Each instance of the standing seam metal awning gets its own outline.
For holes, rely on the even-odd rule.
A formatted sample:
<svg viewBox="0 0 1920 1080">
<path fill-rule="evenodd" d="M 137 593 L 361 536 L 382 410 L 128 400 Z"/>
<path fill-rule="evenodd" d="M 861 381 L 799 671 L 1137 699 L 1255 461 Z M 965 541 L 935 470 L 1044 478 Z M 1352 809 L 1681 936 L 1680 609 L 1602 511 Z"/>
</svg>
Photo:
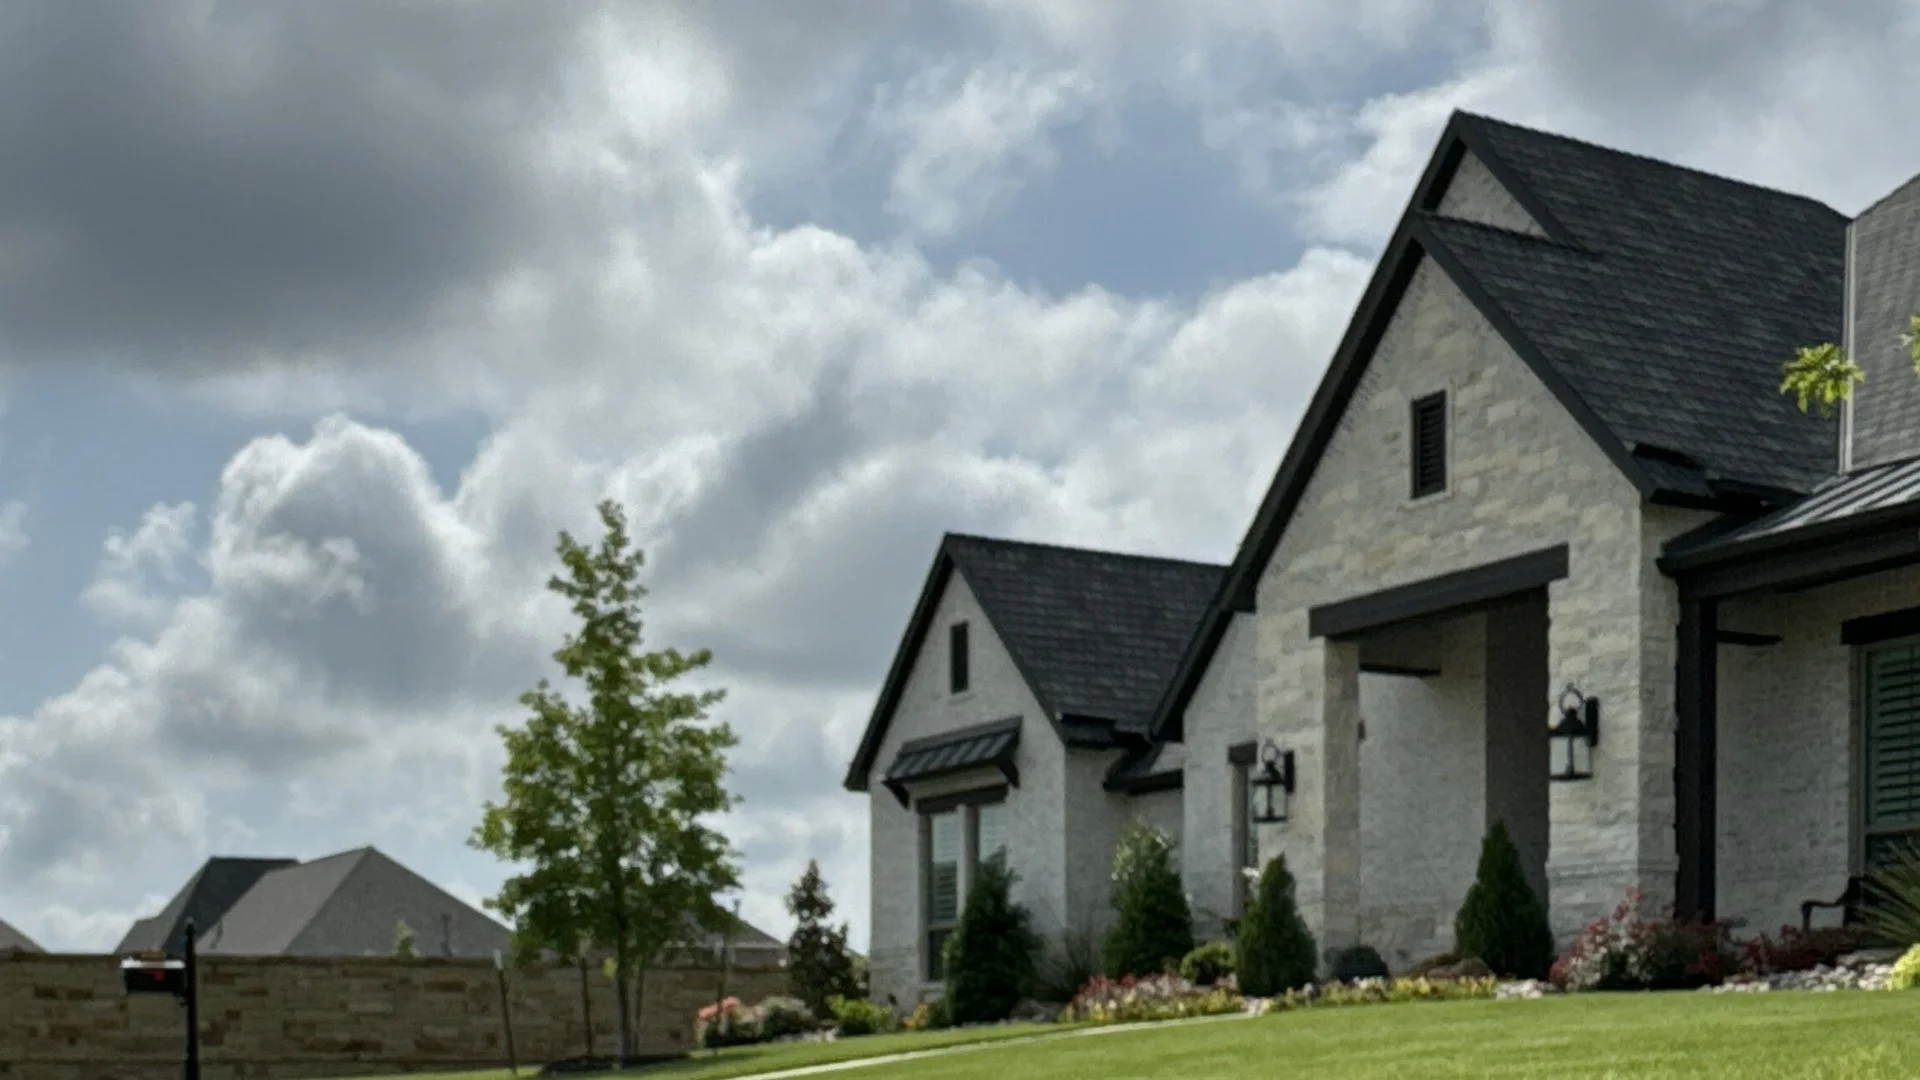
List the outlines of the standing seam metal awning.
<svg viewBox="0 0 1920 1080">
<path fill-rule="evenodd" d="M 996 767 L 1012 786 L 1018 786 L 1018 771 L 1014 761 L 1022 724 L 1020 716 L 908 741 L 902 745 L 886 772 L 884 782 L 903 807 L 910 802 L 905 785 L 984 766 Z"/>
</svg>

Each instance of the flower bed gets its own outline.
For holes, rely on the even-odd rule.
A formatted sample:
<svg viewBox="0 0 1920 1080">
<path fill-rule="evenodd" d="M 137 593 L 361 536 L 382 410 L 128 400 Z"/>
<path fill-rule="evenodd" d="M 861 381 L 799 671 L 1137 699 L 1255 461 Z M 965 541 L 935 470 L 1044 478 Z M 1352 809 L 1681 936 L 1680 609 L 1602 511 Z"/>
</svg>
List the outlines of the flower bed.
<svg viewBox="0 0 1920 1080">
<path fill-rule="evenodd" d="M 1495 997 L 1500 984 L 1492 977 L 1452 979 L 1421 977 L 1367 978 L 1345 983 L 1311 984 L 1269 1000 L 1263 1011 L 1280 1011 L 1300 1008 L 1488 998 Z"/>
<path fill-rule="evenodd" d="M 1184 978 L 1173 975 L 1158 975 L 1144 978 L 1127 977 L 1117 980 L 1100 977 L 1090 980 L 1059 1015 L 1060 1022 L 1108 1024 L 1160 1021 L 1245 1012 L 1248 1004 L 1234 989 L 1229 976 L 1210 988 L 1201 988 Z"/>
</svg>

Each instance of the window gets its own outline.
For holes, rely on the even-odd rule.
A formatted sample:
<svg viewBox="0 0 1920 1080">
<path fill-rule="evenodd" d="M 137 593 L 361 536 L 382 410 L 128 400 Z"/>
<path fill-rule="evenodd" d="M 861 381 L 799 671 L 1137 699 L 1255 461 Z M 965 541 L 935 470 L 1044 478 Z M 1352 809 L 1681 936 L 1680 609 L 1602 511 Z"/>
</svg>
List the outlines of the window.
<svg viewBox="0 0 1920 1080">
<path fill-rule="evenodd" d="M 955 694 L 966 692 L 969 684 L 969 631 L 967 622 L 957 622 L 950 627 L 950 691 Z"/>
<path fill-rule="evenodd" d="M 959 917 L 961 902 L 962 822 L 961 810 L 957 808 L 926 816 L 927 840 L 926 906 L 927 942 L 926 964 L 928 982 L 943 979 L 942 953 L 944 945 Z"/>
<path fill-rule="evenodd" d="M 1411 474 L 1411 496 L 1416 499 L 1443 492 L 1447 482 L 1447 418 L 1446 395 L 1443 390 L 1418 399 L 1412 403 L 1410 448 Z"/>
<path fill-rule="evenodd" d="M 1248 880 L 1248 871 L 1256 871 L 1260 868 L 1258 835 L 1253 823 L 1255 787 L 1252 782 L 1257 766 L 1250 763 L 1237 763 L 1234 768 L 1232 781 L 1234 805 L 1233 826 L 1233 839 L 1236 856 L 1234 892 L 1235 914 L 1244 913 L 1253 888 Z"/>
<path fill-rule="evenodd" d="M 1863 797 L 1862 818 L 1865 862 L 1868 868 L 1878 864 L 1897 846 L 1920 838 L 1920 644 L 1910 642 L 1896 646 L 1876 648 L 1866 652 L 1863 667 Z"/>
<path fill-rule="evenodd" d="M 978 867 L 990 862 L 996 862 L 1004 868 L 1006 864 L 1006 850 L 1007 844 L 1004 803 L 988 803 L 976 807 L 974 813 L 974 865 Z"/>
</svg>

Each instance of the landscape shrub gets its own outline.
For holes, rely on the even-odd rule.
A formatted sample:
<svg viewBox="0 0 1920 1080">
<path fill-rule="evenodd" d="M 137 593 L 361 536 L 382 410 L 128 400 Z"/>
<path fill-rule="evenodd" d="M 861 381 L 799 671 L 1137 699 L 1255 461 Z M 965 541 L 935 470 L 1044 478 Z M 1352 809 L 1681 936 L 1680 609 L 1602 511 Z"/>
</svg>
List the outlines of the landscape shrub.
<svg viewBox="0 0 1920 1080">
<path fill-rule="evenodd" d="M 1460 962 L 1461 958 L 1457 953 L 1449 952 L 1425 958 L 1415 963 L 1403 973 L 1404 977 L 1412 978 L 1425 977 L 1437 969 L 1450 967 Z"/>
<path fill-rule="evenodd" d="M 1572 990 L 1684 989 L 1717 984 L 1736 969 L 1741 959 L 1726 926 L 1717 923 L 1649 918 L 1642 913 L 1643 893 L 1634 888 L 1613 912 L 1585 927 L 1566 953 L 1553 963 L 1549 976 L 1556 985 Z"/>
<path fill-rule="evenodd" d="M 1905 948 L 1920 943 L 1920 846 L 1903 842 L 1897 846 L 1881 864 L 1869 870 L 1865 884 L 1863 911 L 1865 929 L 1878 941 L 1887 945 Z"/>
<path fill-rule="evenodd" d="M 698 1010 L 694 1027 L 694 1042 L 698 1047 L 710 1049 L 749 1044 L 762 1041 L 757 1012 L 732 996 Z"/>
<path fill-rule="evenodd" d="M 1274 1000 L 1274 1007 L 1281 1010 L 1314 1007 L 1494 998 L 1498 980 L 1494 978 L 1435 979 L 1402 977 L 1394 979 L 1367 978 L 1348 984 L 1335 983 L 1291 990 Z"/>
<path fill-rule="evenodd" d="M 1092 932 L 1084 928 L 1071 928 L 1063 933 L 1052 948 L 1047 949 L 1037 963 L 1037 978 L 1033 994 L 1041 1001 L 1057 1004 L 1071 1001 L 1088 982 L 1102 973 L 1102 960 Z"/>
<path fill-rule="evenodd" d="M 1910 947 L 1895 963 L 1889 976 L 1888 990 L 1911 990 L 1920 985 L 1920 945 L 1915 945 Z"/>
<path fill-rule="evenodd" d="M 1840 957 L 1868 946 L 1873 937 L 1860 927 L 1829 927 L 1803 931 L 1797 927 L 1782 924 L 1776 938 L 1763 934 L 1748 941 L 1742 948 L 1741 967 L 1748 974 L 1759 976 L 1781 973 L 1807 971 L 1820 966 L 1833 967 Z"/>
<path fill-rule="evenodd" d="M 1173 842 L 1167 835 L 1137 820 L 1126 828 L 1116 846 L 1113 865 L 1111 901 L 1117 917 L 1105 940 L 1105 973 L 1110 977 L 1157 974 L 1174 967 L 1194 948 L 1191 915 L 1175 859 Z"/>
<path fill-rule="evenodd" d="M 828 1000 L 829 1011 L 834 1019 L 837 1034 L 841 1037 L 852 1037 L 890 1032 L 895 1026 L 895 1018 L 891 1010 L 884 1005 L 862 998 L 852 998 L 835 995 Z"/>
<path fill-rule="evenodd" d="M 1502 822 L 1495 822 L 1483 841 L 1475 879 L 1455 919 L 1456 952 L 1479 958 L 1497 973 L 1517 978 L 1538 978 L 1546 976 L 1554 960 L 1554 941 L 1544 906 L 1526 879 L 1519 854 Z"/>
<path fill-rule="evenodd" d="M 1339 951 L 1331 962 L 1329 974 L 1331 981 L 1339 983 L 1351 983 L 1366 979 L 1386 979 L 1390 974 L 1386 964 L 1377 951 L 1369 946 L 1362 944 L 1347 947 Z"/>
<path fill-rule="evenodd" d="M 1060 1015 L 1060 1021 L 1103 1024 L 1152 1022 L 1242 1012 L 1246 1005 L 1240 995 L 1225 987 L 1202 988 L 1177 975 L 1162 974 L 1148 977 L 1125 976 L 1119 979 L 1097 977 L 1089 982 Z"/>
<path fill-rule="evenodd" d="M 951 1012 L 944 998 L 920 1003 L 902 1023 L 903 1029 L 914 1032 L 946 1029 L 952 1026 Z"/>
<path fill-rule="evenodd" d="M 1198 986 L 1213 986 L 1235 973 L 1235 957 L 1233 945 L 1222 940 L 1199 945 L 1182 958 L 1179 968 L 1180 976 Z"/>
<path fill-rule="evenodd" d="M 1042 944 L 1031 928 L 1031 914 L 1010 899 L 1014 875 L 998 861 L 983 862 L 951 935 L 947 938 L 943 958 L 946 975 L 944 1000 L 954 1024 L 994 1023 L 1006 1019 L 1036 983 L 1035 956 Z"/>
<path fill-rule="evenodd" d="M 815 1015 L 805 1002 L 791 996 L 773 996 L 762 1001 L 755 1009 L 759 1023 L 760 1034 L 763 1042 L 796 1036 L 815 1030 L 818 1025 Z"/>
<path fill-rule="evenodd" d="M 1259 876 L 1257 888 L 1237 929 L 1235 972 L 1239 991 L 1251 997 L 1270 997 L 1312 982 L 1316 971 L 1316 950 L 1314 940 L 1297 908 L 1292 877 L 1282 856 L 1270 860 Z"/>
</svg>

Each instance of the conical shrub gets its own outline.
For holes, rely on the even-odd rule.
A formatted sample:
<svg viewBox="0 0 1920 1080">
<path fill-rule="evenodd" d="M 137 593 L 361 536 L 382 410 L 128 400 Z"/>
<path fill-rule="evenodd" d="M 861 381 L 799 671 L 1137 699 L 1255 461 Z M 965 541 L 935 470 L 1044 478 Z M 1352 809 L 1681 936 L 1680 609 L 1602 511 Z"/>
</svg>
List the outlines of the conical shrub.
<svg viewBox="0 0 1920 1080">
<path fill-rule="evenodd" d="M 1115 850 L 1112 902 L 1117 916 L 1105 942 L 1106 971 L 1109 977 L 1156 975 L 1177 966 L 1194 947 L 1191 916 L 1169 837 L 1138 821 L 1125 830 Z"/>
<path fill-rule="evenodd" d="M 1483 841 L 1476 877 L 1455 920 L 1456 952 L 1463 957 L 1477 957 L 1497 974 L 1515 978 L 1546 978 L 1554 959 L 1554 942 L 1544 906 L 1527 882 L 1518 852 L 1503 823 L 1495 822 Z"/>
<path fill-rule="evenodd" d="M 995 1023 L 1006 1019 L 1035 983 L 1036 954 L 1042 944 L 1031 926 L 1030 912 L 1013 902 L 1010 894 L 1014 876 L 997 859 L 982 864 L 975 883 L 969 890 L 958 923 L 944 945 L 943 960 L 946 973 L 945 1000 L 953 1024 Z"/>
<path fill-rule="evenodd" d="M 1241 993 L 1257 997 L 1272 997 L 1313 982 L 1317 967 L 1315 942 L 1297 908 L 1294 881 L 1282 857 L 1275 857 L 1263 869 L 1255 895 L 1241 921 L 1236 940 L 1236 975 Z"/>
</svg>

